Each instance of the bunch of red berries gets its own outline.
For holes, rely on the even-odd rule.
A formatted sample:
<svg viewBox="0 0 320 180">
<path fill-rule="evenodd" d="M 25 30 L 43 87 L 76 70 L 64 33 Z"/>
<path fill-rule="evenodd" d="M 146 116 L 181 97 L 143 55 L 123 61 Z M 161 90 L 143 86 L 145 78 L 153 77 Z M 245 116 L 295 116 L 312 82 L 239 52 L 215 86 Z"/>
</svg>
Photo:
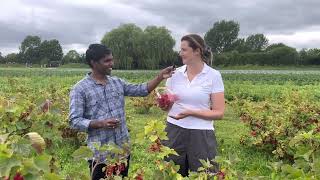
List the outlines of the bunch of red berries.
<svg viewBox="0 0 320 180">
<path fill-rule="evenodd" d="M 149 148 L 149 152 L 161 152 L 161 150 L 162 144 L 160 139 L 159 138 L 154 141 L 156 142 L 153 142 Z"/>
<path fill-rule="evenodd" d="M 114 164 L 111 164 L 106 166 L 106 175 L 109 177 L 113 175 L 118 175 L 116 176 L 121 175 L 119 174 L 125 170 L 125 164 L 123 163 L 118 163 Z"/>
<path fill-rule="evenodd" d="M 168 107 L 176 101 L 178 100 L 178 97 L 176 95 L 168 93 L 163 93 L 165 94 L 160 94 L 162 95 L 158 96 L 157 100 L 159 107 L 164 108 Z"/>
<path fill-rule="evenodd" d="M 226 177 L 225 173 L 226 172 L 220 171 L 217 173 L 218 179 L 225 179 L 225 175 Z"/>
<path fill-rule="evenodd" d="M 13 180 L 24 180 L 24 178 L 20 172 L 17 172 L 13 178 Z M 6 176 L 7 177 L 1 177 L 5 180 L 10 180 L 10 177 Z"/>
</svg>

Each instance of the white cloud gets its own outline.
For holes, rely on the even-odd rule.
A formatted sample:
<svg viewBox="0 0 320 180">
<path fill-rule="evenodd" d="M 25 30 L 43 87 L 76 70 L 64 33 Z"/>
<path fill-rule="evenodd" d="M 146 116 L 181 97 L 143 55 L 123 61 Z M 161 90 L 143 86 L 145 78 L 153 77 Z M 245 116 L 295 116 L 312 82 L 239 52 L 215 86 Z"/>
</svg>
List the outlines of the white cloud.
<svg viewBox="0 0 320 180">
<path fill-rule="evenodd" d="M 320 34 L 319 27 L 315 27 L 313 28 L 309 28 L 304 31 L 299 31 L 292 34 L 284 34 L 286 35 L 280 34 L 274 34 L 266 35 L 268 38 L 270 43 L 283 43 L 290 46 L 295 47 L 298 49 L 307 48 L 320 48 Z"/>
</svg>

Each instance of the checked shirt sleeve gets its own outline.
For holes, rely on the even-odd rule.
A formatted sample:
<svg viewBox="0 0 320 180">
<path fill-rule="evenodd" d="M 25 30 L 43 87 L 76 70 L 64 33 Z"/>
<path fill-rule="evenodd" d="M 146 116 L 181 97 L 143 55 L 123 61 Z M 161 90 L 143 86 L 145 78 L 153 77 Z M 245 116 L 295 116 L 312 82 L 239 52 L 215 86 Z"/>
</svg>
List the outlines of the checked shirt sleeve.
<svg viewBox="0 0 320 180">
<path fill-rule="evenodd" d="M 147 96 L 149 93 L 147 87 L 147 83 L 137 84 L 132 84 L 125 81 L 121 79 L 120 81 L 123 87 L 124 91 L 124 95 L 127 96 Z"/>
<path fill-rule="evenodd" d="M 70 93 L 70 105 L 69 110 L 70 108 L 69 119 L 69 123 L 72 129 L 75 129 L 80 131 L 87 132 L 89 127 L 90 121 L 89 119 L 84 118 L 85 103 L 84 105 L 85 99 L 84 95 L 80 90 L 76 89 L 72 89 Z"/>
</svg>

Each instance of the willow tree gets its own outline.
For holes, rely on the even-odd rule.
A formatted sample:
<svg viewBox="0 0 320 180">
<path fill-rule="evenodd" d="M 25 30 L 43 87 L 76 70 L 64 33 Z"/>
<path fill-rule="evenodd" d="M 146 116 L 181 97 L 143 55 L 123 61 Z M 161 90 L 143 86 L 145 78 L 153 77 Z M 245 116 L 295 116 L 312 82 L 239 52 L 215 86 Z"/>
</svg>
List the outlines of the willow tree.
<svg viewBox="0 0 320 180">
<path fill-rule="evenodd" d="M 134 24 L 123 24 L 109 32 L 106 33 L 101 41 L 101 43 L 112 49 L 114 58 L 115 60 L 115 68 L 120 69 L 134 69 L 143 55 L 143 50 L 142 43 L 143 33 L 142 29 Z"/>
<path fill-rule="evenodd" d="M 143 67 L 150 69 L 157 69 L 159 68 L 161 64 L 173 64 L 167 61 L 173 60 L 172 59 L 173 54 L 174 56 L 173 48 L 175 44 L 175 41 L 170 34 L 170 31 L 164 27 L 148 26 L 144 31 L 144 45 L 145 43 L 144 53 L 146 56 L 146 58 L 144 62 Z"/>
<path fill-rule="evenodd" d="M 168 60 L 172 59 L 173 53 L 174 55 L 173 48 L 175 41 L 171 36 L 169 31 L 164 27 L 148 26 L 144 31 L 139 27 L 133 24 L 124 24 L 116 28 L 105 34 L 101 42 L 108 47 L 112 49 L 115 60 L 115 68 L 124 69 L 158 69 L 161 64 L 167 64 Z"/>
</svg>

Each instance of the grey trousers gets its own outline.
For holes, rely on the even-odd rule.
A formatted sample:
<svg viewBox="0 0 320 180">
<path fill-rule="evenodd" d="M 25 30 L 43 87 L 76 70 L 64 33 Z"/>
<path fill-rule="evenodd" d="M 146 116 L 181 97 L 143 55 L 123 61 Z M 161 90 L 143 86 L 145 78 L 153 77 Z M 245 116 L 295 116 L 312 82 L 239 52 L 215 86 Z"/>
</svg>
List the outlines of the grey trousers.
<svg viewBox="0 0 320 180">
<path fill-rule="evenodd" d="M 171 155 L 164 160 L 168 161 L 172 160 L 176 165 L 180 165 L 179 173 L 183 176 L 188 176 L 188 171 L 197 171 L 202 165 L 199 159 L 208 160 L 206 159 L 213 160 L 217 154 L 217 143 L 214 131 L 212 130 L 187 129 L 167 122 L 166 130 L 169 140 L 162 141 L 163 145 L 167 146 L 175 150 L 180 156 Z M 217 163 L 212 163 L 214 166 L 213 173 L 218 171 L 219 168 Z"/>
</svg>

